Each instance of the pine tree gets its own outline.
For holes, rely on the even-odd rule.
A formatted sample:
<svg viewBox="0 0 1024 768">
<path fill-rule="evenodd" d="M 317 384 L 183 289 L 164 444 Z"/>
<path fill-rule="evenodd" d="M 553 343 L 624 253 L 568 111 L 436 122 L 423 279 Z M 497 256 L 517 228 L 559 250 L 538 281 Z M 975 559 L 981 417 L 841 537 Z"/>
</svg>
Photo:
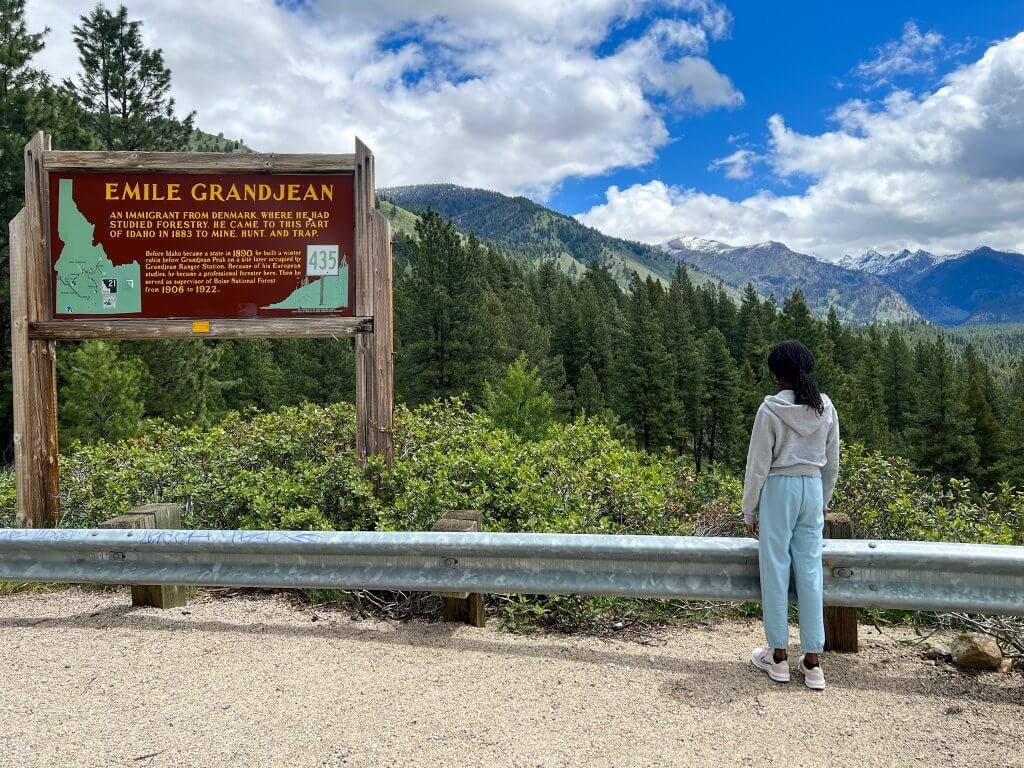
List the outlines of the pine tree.
<svg viewBox="0 0 1024 768">
<path fill-rule="evenodd" d="M 627 334 L 619 375 L 619 388 L 622 394 L 622 411 L 624 419 L 633 427 L 638 443 L 645 448 L 666 443 L 671 434 L 674 393 L 673 384 L 675 375 L 674 362 L 664 343 L 665 333 L 658 307 L 654 304 L 658 299 L 651 283 L 644 283 L 634 276 L 631 286 L 632 290 L 627 310 Z"/>
<path fill-rule="evenodd" d="M 44 47 L 44 38 L 49 29 L 30 33 L 24 20 L 25 0 L 0 0 L 0 203 L 3 207 L 0 211 L 4 225 L 0 234 L 0 247 L 6 248 L 8 234 L 6 225 L 24 204 L 23 195 L 24 174 L 23 159 L 24 146 L 34 131 L 41 127 L 38 121 L 44 108 L 40 101 L 40 92 L 48 86 L 47 75 L 31 66 L 31 61 Z"/>
<path fill-rule="evenodd" d="M 991 375 L 972 344 L 968 344 L 964 352 L 961 376 L 963 384 L 962 396 L 972 425 L 972 429 L 978 449 L 978 465 L 974 477 L 983 485 L 989 485 L 996 481 L 1005 448 L 1003 433 L 992 403 L 989 399 L 994 388 L 991 382 Z"/>
<path fill-rule="evenodd" d="M 885 401 L 884 373 L 878 357 L 881 346 L 880 339 L 879 343 L 868 348 L 857 363 L 854 371 L 852 393 L 845 426 L 847 432 L 853 440 L 860 443 L 869 450 L 882 451 L 888 447 L 889 442 L 888 421 L 884 405 Z"/>
<path fill-rule="evenodd" d="M 886 412 L 891 449 L 903 455 L 909 455 L 909 433 L 917 406 L 918 379 L 912 355 L 902 334 L 895 328 L 890 331 L 885 347 L 882 362 Z"/>
<path fill-rule="evenodd" d="M 470 258 L 453 225 L 430 209 L 422 215 L 416 225 L 418 242 L 405 286 L 407 312 L 400 329 L 403 340 L 401 364 L 404 368 L 408 399 L 414 402 L 424 402 L 434 398 L 448 399 L 465 393 L 472 398 L 478 397 L 491 360 L 497 330 L 486 314 L 480 279 L 480 263 Z"/>
<path fill-rule="evenodd" d="M 126 7 L 122 5 L 113 13 L 99 3 L 90 14 L 81 16 L 79 24 L 72 28 L 73 38 L 78 50 L 81 69 L 77 82 L 67 81 L 66 86 L 75 93 L 90 125 L 105 150 L 186 150 L 193 130 L 194 112 L 179 120 L 175 115 L 175 101 L 170 95 L 171 73 L 164 63 L 161 49 L 146 49 L 141 37 L 141 22 L 129 20 Z"/>
<path fill-rule="evenodd" d="M 776 334 L 779 340 L 790 339 L 801 341 L 813 351 L 818 349 L 820 336 L 818 323 L 813 316 L 801 291 L 795 290 L 785 301 L 777 322 Z"/>
<path fill-rule="evenodd" d="M 702 452 L 709 464 L 719 462 L 734 466 L 738 464 L 742 448 L 739 421 L 740 415 L 739 376 L 729 351 L 724 335 L 716 328 L 711 328 L 702 339 L 704 358 L 704 377 L 702 397 L 703 422 L 702 427 Z"/>
<path fill-rule="evenodd" d="M 144 370 L 142 362 L 132 356 L 122 354 L 117 342 L 103 341 L 87 341 L 59 357 L 60 390 L 59 411 L 61 444 L 65 446 L 77 441 L 89 443 L 99 440 L 114 442 L 133 436 L 138 432 L 143 414 L 141 387 Z"/>
<path fill-rule="evenodd" d="M 219 415 L 223 407 L 222 384 L 217 371 L 222 349 L 213 343 L 197 340 L 160 340 L 124 343 L 123 350 L 140 358 L 144 364 L 145 373 L 141 382 L 146 415 L 168 419 L 188 415 L 199 424 L 209 423 Z"/>
<path fill-rule="evenodd" d="M 542 320 L 539 309 L 527 285 L 526 276 L 521 268 L 507 269 L 510 265 L 505 258 L 492 251 L 489 254 L 491 291 L 488 311 L 495 321 L 495 362 L 506 366 L 514 362 L 521 353 L 525 355 L 529 366 L 537 369 L 544 387 L 554 398 L 557 413 L 569 414 L 574 406 L 573 393 L 567 387 L 565 369 L 561 358 L 551 352 L 551 330 Z"/>
<path fill-rule="evenodd" d="M 485 413 L 497 427 L 507 430 L 526 440 L 534 441 L 542 439 L 550 429 L 554 402 L 550 394 L 544 391 L 537 370 L 529 367 L 524 355 L 520 355 L 513 364 L 509 366 L 504 376 L 493 386 L 489 383 L 485 384 L 483 401 Z"/>
<path fill-rule="evenodd" d="M 579 379 L 583 366 L 588 363 L 588 351 L 584 334 L 583 321 L 575 290 L 571 283 L 567 280 L 559 285 L 553 307 L 553 313 L 549 320 L 550 324 L 550 341 L 551 353 L 560 357 L 562 362 L 567 386 L 570 392 L 568 407 L 568 413 L 571 419 L 577 415 L 579 408 L 577 400 Z"/>
<path fill-rule="evenodd" d="M 735 359 L 742 362 L 747 350 L 747 342 L 751 325 L 756 322 L 760 325 L 761 301 L 752 283 L 746 283 L 737 314 L 736 329 L 736 341 L 738 346 L 734 354 Z"/>
<path fill-rule="evenodd" d="M 32 60 L 43 48 L 46 29 L 39 32 L 29 32 L 24 18 L 25 0 L 0 0 L 0 218 L 4 224 L 0 228 L 0 249 L 3 253 L 3 262 L 0 268 L 0 396 L 0 449 L 6 454 L 13 440 L 11 375 L 9 286 L 7 257 L 8 223 L 24 204 L 24 174 L 23 153 L 25 144 L 46 118 L 46 104 L 42 94 L 49 88 L 45 73 L 32 66 Z"/>
<path fill-rule="evenodd" d="M 765 395 L 773 393 L 779 388 L 767 365 L 767 357 L 770 347 L 768 337 L 763 328 L 762 312 L 754 311 L 746 328 L 743 353 L 739 363 L 741 386 L 741 419 L 743 424 L 752 424 L 758 409 Z"/>
<path fill-rule="evenodd" d="M 836 306 L 831 304 L 827 315 L 825 336 L 831 341 L 836 364 L 843 370 L 848 370 L 852 368 L 853 362 L 851 335 L 848 329 L 843 326 L 838 317 Z"/>
<path fill-rule="evenodd" d="M 268 410 L 284 405 L 285 374 L 274 359 L 273 341 L 265 339 L 240 339 L 226 342 L 219 348 L 220 357 L 217 367 L 217 377 L 223 381 L 222 393 L 223 407 L 229 410 L 241 410 L 253 407 Z M 303 391 L 303 383 L 295 375 L 305 373 L 305 366 L 295 364 L 288 377 L 288 387 L 291 392 Z"/>
<path fill-rule="evenodd" d="M 590 366 L 600 385 L 606 404 L 613 400 L 615 387 L 615 357 L 624 340 L 624 320 L 622 309 L 625 305 L 626 297 L 617 284 L 612 281 L 604 268 L 589 268 L 578 284 L 579 303 L 583 334 L 586 364 Z"/>
<path fill-rule="evenodd" d="M 715 295 L 714 312 L 714 324 L 721 332 L 726 340 L 731 353 L 734 359 L 738 359 L 741 355 L 743 350 L 743 340 L 739 330 L 737 307 L 735 303 L 727 293 L 723 284 L 719 284 Z"/>
<path fill-rule="evenodd" d="M 1007 448 L 999 465 L 999 479 L 1024 490 L 1024 358 L 1017 365 L 1012 379 L 1008 395 L 1006 426 L 1006 442 Z"/>
<path fill-rule="evenodd" d="M 855 385 L 851 383 L 851 373 L 839 365 L 835 358 L 835 352 L 832 340 L 825 334 L 814 352 L 815 361 L 814 376 L 821 391 L 827 394 L 841 413 L 852 401 L 852 390 Z"/>
<path fill-rule="evenodd" d="M 921 471 L 932 472 L 948 477 L 972 476 L 977 468 L 979 451 L 973 432 L 973 425 L 956 381 L 955 370 L 946 345 L 941 337 L 932 342 L 919 342 L 915 351 L 916 362 L 920 383 L 920 396 L 913 426 L 910 432 L 914 461 Z"/>
<path fill-rule="evenodd" d="M 693 453 L 700 433 L 704 369 L 699 342 L 695 334 L 692 320 L 693 308 L 690 303 L 693 299 L 693 292 L 684 268 L 680 266 L 675 272 L 666 298 L 665 325 L 667 350 L 673 359 L 675 372 L 674 389 L 674 399 L 675 409 L 672 416 L 675 425 L 673 431 L 676 443 L 682 453 L 685 449 Z"/>
<path fill-rule="evenodd" d="M 589 364 L 585 364 L 581 372 L 577 386 L 577 403 L 580 413 L 584 415 L 605 418 L 608 412 L 605 403 L 604 394 L 599 380 Z"/>
</svg>

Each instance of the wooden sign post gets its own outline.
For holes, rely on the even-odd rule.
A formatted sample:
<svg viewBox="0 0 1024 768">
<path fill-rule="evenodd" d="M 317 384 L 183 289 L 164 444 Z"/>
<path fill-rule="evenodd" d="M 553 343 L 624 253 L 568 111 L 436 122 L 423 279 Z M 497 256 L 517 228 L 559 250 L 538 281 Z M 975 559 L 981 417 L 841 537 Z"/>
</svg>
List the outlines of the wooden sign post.
<svg viewBox="0 0 1024 768">
<path fill-rule="evenodd" d="M 354 336 L 356 355 L 356 449 L 361 466 L 373 455 L 392 462 L 393 365 L 391 241 L 388 223 L 375 207 L 374 156 L 358 138 L 354 154 L 322 155 L 53 151 L 48 136 L 39 132 L 25 148 L 25 207 L 10 224 L 13 393 L 18 524 L 23 527 L 54 527 L 60 519 L 55 341 L 96 339 L 294 338 Z"/>
</svg>

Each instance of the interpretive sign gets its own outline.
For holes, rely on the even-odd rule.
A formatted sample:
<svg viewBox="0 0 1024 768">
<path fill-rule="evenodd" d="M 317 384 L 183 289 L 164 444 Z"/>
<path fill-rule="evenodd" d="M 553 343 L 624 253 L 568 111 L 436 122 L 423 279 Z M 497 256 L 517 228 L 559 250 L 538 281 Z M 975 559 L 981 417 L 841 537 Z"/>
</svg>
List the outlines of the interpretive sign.
<svg viewBox="0 0 1024 768">
<path fill-rule="evenodd" d="M 393 340 L 391 243 L 388 222 L 375 208 L 373 154 L 358 138 L 352 154 L 303 154 L 53 151 L 50 137 L 40 131 L 25 148 L 25 206 L 10 223 L 11 340 L 14 405 L 14 443 L 18 524 L 27 527 L 56 527 L 60 516 L 56 367 L 57 342 L 109 339 L 353 338 L 356 362 L 356 456 L 361 465 L 374 455 L 389 463 L 393 456 Z"/>
<path fill-rule="evenodd" d="M 354 316 L 354 174 L 311 174 L 307 175 L 51 172 L 48 178 L 53 307 L 53 319 L 110 316 L 124 318 L 233 318 L 317 315 Z"/>
</svg>

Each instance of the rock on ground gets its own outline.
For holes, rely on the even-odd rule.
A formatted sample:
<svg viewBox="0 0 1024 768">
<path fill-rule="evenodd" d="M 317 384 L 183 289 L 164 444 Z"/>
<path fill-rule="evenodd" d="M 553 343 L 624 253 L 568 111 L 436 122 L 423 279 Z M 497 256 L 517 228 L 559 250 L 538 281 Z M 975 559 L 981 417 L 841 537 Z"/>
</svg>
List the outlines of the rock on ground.
<svg viewBox="0 0 1024 768">
<path fill-rule="evenodd" d="M 1003 656 L 997 643 L 992 637 L 976 633 L 969 633 L 958 636 L 951 649 L 951 653 L 957 666 L 968 669 L 996 671 L 1001 668 L 1003 660 Z"/>
<path fill-rule="evenodd" d="M 788 685 L 775 684 L 748 664 L 749 648 L 762 640 L 759 621 L 667 629 L 655 645 L 566 636 L 514 636 L 494 629 L 436 624 L 353 621 L 347 613 L 294 606 L 284 595 L 192 598 L 186 610 L 130 609 L 125 591 L 69 590 L 51 593 L 25 593 L 0 599 L 0 766 L 138 766 L 142 768 L 277 766 L 471 768 L 722 766 L 848 767 L 895 766 L 1024 766 L 1024 678 L 1019 673 L 966 675 L 929 665 L 901 642 L 912 634 L 861 628 L 865 649 L 858 655 L 825 655 L 830 688 L 815 694 L 795 679 Z"/>
</svg>

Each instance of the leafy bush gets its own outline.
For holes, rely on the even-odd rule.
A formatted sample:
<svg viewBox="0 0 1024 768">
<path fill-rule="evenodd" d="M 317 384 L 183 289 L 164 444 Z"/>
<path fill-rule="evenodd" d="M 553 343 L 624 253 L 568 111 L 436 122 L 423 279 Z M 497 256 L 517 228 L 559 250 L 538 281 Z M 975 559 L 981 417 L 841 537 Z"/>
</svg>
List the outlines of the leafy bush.
<svg viewBox="0 0 1024 768">
<path fill-rule="evenodd" d="M 381 509 L 380 527 L 391 530 L 422 530 L 450 509 L 471 508 L 482 510 L 487 530 L 504 531 L 599 533 L 676 534 L 690 533 L 691 524 L 685 513 L 701 508 L 691 495 L 696 485 L 678 460 L 630 449 L 614 438 L 605 426 L 595 420 L 582 419 L 569 424 L 553 424 L 543 440 L 532 442 L 493 428 L 486 416 L 470 412 L 458 405 L 429 404 L 413 412 L 400 410 L 396 419 L 396 461 L 392 472 L 386 474 L 391 502 Z"/>
<path fill-rule="evenodd" d="M 354 408 L 344 403 L 326 407 L 304 406 L 284 408 L 270 413 L 232 414 L 212 429 L 150 421 L 139 437 L 113 445 L 102 442 L 78 448 L 62 459 L 62 525 L 88 526 L 147 502 L 177 502 L 184 505 L 183 525 L 194 528 L 227 528 L 363 529 L 374 526 L 378 505 L 371 483 L 354 463 Z"/>
<path fill-rule="evenodd" d="M 975 492 L 968 480 L 923 478 L 913 473 L 905 460 L 866 451 L 858 445 L 844 445 L 839 481 L 831 507 L 833 511 L 849 513 L 859 537 L 937 541 L 952 541 L 1024 545 L 1024 492 L 1003 483 L 995 491 Z"/>
</svg>

